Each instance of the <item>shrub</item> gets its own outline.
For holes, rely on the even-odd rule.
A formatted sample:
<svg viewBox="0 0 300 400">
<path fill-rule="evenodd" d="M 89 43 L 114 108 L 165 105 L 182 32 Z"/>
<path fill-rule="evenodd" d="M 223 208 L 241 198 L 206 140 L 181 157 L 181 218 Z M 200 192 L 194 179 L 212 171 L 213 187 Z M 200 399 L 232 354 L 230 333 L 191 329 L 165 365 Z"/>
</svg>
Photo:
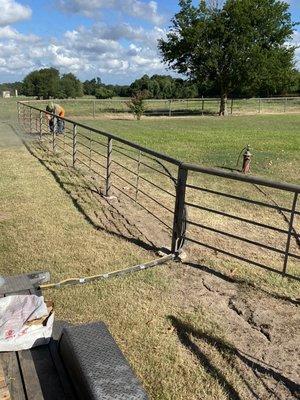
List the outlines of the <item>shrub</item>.
<svg viewBox="0 0 300 400">
<path fill-rule="evenodd" d="M 114 96 L 114 92 L 111 90 L 104 88 L 106 87 L 103 87 L 96 89 L 95 93 L 95 97 L 98 99 L 105 99 L 112 98 Z"/>
<path fill-rule="evenodd" d="M 137 120 L 140 120 L 146 109 L 144 101 L 147 97 L 148 95 L 147 91 L 136 91 L 128 102 L 126 102 L 127 105 L 131 111 L 135 116 Z"/>
</svg>

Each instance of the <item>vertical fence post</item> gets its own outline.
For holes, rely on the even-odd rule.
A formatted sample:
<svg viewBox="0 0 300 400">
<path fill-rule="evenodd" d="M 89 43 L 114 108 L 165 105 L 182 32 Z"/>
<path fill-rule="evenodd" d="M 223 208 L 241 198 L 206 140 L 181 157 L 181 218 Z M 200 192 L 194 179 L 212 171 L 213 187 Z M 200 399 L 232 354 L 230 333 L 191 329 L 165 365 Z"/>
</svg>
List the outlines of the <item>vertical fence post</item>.
<svg viewBox="0 0 300 400">
<path fill-rule="evenodd" d="M 75 167 L 77 155 L 77 126 L 75 123 L 73 126 L 72 144 L 72 161 L 73 167 Z"/>
<path fill-rule="evenodd" d="M 233 106 L 234 100 L 232 96 L 231 103 L 231 116 L 233 113 Z"/>
<path fill-rule="evenodd" d="M 32 133 L 32 109 L 30 108 L 29 123 L 29 130 L 30 132 L 28 133 Z"/>
<path fill-rule="evenodd" d="M 111 166 L 112 158 L 111 160 L 112 154 L 112 149 L 113 143 L 111 138 L 108 138 L 107 149 L 106 169 L 106 173 L 105 192 L 105 196 L 108 197 L 110 196 L 110 192 L 111 184 L 110 180 L 111 176 Z"/>
<path fill-rule="evenodd" d="M 18 122 L 20 125 L 20 104 L 21 103 L 17 102 L 17 106 L 18 118 Z"/>
<path fill-rule="evenodd" d="M 285 98 L 284 101 L 284 113 L 286 113 L 287 107 L 287 98 Z"/>
<path fill-rule="evenodd" d="M 90 129 L 89 134 L 90 132 L 89 139 L 89 169 L 91 172 L 92 164 L 92 133 Z"/>
<path fill-rule="evenodd" d="M 43 114 L 41 110 L 39 113 L 39 131 L 40 141 L 42 138 L 42 132 L 43 128 L 42 126 Z"/>
<path fill-rule="evenodd" d="M 290 245 L 293 228 L 293 225 L 296 207 L 298 197 L 298 193 L 295 193 L 294 196 L 291 212 L 288 234 L 286 246 L 284 261 L 283 270 L 282 272 L 283 276 L 286 275 L 287 266 L 289 254 Z"/>
<path fill-rule="evenodd" d="M 171 249 L 172 253 L 178 255 L 180 249 L 179 247 L 180 243 L 179 242 L 182 238 L 183 229 L 185 225 L 185 220 L 184 222 L 185 214 L 184 210 L 185 206 L 186 182 L 187 182 L 188 170 L 181 165 L 180 165 L 178 169 L 178 175 L 176 187 L 176 195 L 174 215 L 173 225 L 172 240 L 172 244 Z"/>
<path fill-rule="evenodd" d="M 93 100 L 93 118 L 95 118 L 95 100 Z"/>
<path fill-rule="evenodd" d="M 171 105 L 172 101 L 170 98 L 169 103 L 169 117 L 171 117 L 172 113 Z"/>
<path fill-rule="evenodd" d="M 261 112 L 261 99 L 259 97 L 258 111 L 260 115 Z"/>
<path fill-rule="evenodd" d="M 202 94 L 202 108 L 201 106 L 202 112 L 202 117 L 204 114 L 204 98 Z"/>
<path fill-rule="evenodd" d="M 52 146 L 53 154 L 55 154 L 56 150 L 56 138 L 55 127 L 55 123 L 53 123 L 52 139 Z"/>
<path fill-rule="evenodd" d="M 140 173 L 141 157 L 141 151 L 139 151 L 138 160 L 137 168 L 136 183 L 135 200 L 136 202 L 137 200 L 139 188 L 139 181 Z"/>
<path fill-rule="evenodd" d="M 35 118 L 35 133 L 39 133 L 39 119 L 37 115 Z"/>
</svg>

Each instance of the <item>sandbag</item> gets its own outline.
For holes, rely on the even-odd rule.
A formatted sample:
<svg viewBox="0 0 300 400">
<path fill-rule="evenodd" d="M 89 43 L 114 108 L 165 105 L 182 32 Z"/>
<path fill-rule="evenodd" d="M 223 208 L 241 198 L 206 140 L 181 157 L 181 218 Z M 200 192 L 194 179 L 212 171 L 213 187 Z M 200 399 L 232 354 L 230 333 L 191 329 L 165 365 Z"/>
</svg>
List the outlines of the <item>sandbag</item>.
<svg viewBox="0 0 300 400">
<path fill-rule="evenodd" d="M 0 352 L 7 351 L 16 351 L 29 349 L 38 345 L 47 344 L 51 338 L 54 319 L 53 305 L 45 303 L 43 296 L 29 295 L 13 295 L 0 298 Z"/>
</svg>

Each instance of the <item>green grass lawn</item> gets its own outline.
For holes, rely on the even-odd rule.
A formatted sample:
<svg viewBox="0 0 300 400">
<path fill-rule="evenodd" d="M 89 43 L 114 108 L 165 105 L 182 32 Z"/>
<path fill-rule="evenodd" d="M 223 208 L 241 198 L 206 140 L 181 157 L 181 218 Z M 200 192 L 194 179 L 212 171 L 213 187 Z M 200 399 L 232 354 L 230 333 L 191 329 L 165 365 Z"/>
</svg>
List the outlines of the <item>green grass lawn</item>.
<svg viewBox="0 0 300 400">
<path fill-rule="evenodd" d="M 184 161 L 212 167 L 223 167 L 235 169 L 238 156 L 243 147 L 250 144 L 253 153 L 252 168 L 252 174 L 270 178 L 276 180 L 298 183 L 300 182 L 300 115 L 266 115 L 264 116 L 243 116 L 223 118 L 215 117 L 173 118 L 169 119 L 145 117 L 140 121 L 116 119 L 108 120 L 81 120 L 84 124 L 114 133 L 126 138 Z"/>
</svg>

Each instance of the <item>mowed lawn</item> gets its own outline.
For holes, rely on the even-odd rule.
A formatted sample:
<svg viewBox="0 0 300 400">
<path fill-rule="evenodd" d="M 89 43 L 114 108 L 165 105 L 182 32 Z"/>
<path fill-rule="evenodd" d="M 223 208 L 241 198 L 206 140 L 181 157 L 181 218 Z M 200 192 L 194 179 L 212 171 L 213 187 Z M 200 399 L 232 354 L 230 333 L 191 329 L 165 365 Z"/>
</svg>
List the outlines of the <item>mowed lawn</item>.
<svg viewBox="0 0 300 400">
<path fill-rule="evenodd" d="M 298 183 L 300 182 L 300 115 L 262 115 L 260 116 L 237 116 L 225 118 L 213 117 L 154 118 L 150 117 L 145 117 L 140 121 L 121 119 L 101 120 L 81 120 L 84 124 L 114 133 L 151 148 L 175 157 L 183 161 L 195 163 L 211 167 L 222 167 L 235 169 L 239 154 L 245 145 L 250 144 L 253 155 L 252 164 L 252 174 L 262 176 L 276 180 Z"/>
<path fill-rule="evenodd" d="M 236 359 L 237 347 L 259 358 L 256 352 L 260 333 L 229 309 L 222 295 L 251 297 L 262 305 L 266 299 L 276 299 L 282 296 L 297 297 L 299 286 L 294 282 L 285 280 L 254 268 L 250 281 L 231 271 L 226 275 L 225 269 L 212 275 L 209 269 L 200 270 L 170 262 L 168 265 L 128 276 L 88 285 L 45 291 L 45 297 L 55 301 L 56 318 L 78 323 L 100 320 L 105 321 L 152 399 L 171 400 L 216 400 L 257 398 L 255 393 L 265 399 L 270 395 L 254 372 L 245 370 Z M 51 155 L 39 153 L 44 165 L 29 153 L 15 133 L 13 124 L 1 122 L 0 127 L 0 274 L 6 275 L 46 269 L 51 272 L 54 281 L 71 276 L 89 275 L 114 270 L 158 257 L 154 253 L 96 226 L 84 215 L 83 210 L 88 208 L 90 212 L 99 212 L 99 204 L 89 197 L 87 204 L 83 205 L 80 176 L 70 177 L 70 170 L 64 172 L 55 157 L 50 173 Z M 253 173 L 290 182 L 299 182 L 299 116 L 262 116 L 258 117 L 236 117 L 225 119 L 210 117 L 165 119 L 159 118 L 146 118 L 140 122 L 124 120 L 84 120 L 86 124 L 112 132 L 184 160 L 211 166 L 235 167 L 236 159 L 242 147 L 248 143 L 253 145 Z M 14 104 L 11 100 L 10 109 L 4 108 L 2 120 L 14 119 Z M 269 350 L 274 354 L 285 346 L 280 345 Z M 267 342 L 264 336 L 260 341 L 267 346 Z M 270 312 L 276 308 L 269 303 Z M 220 307 L 224 304 L 224 315 Z"/>
</svg>

